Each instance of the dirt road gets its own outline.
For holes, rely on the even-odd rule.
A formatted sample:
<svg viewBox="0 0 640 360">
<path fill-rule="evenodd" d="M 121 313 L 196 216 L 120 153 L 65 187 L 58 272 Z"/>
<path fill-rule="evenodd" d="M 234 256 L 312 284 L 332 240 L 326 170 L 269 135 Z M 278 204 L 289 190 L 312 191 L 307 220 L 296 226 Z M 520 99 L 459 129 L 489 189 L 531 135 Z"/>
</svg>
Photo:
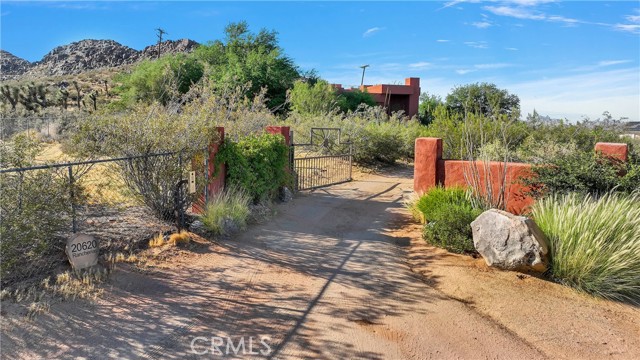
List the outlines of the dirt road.
<svg viewBox="0 0 640 360">
<path fill-rule="evenodd" d="M 31 322 L 13 319 L 3 322 L 2 352 L 3 358 L 119 358 L 206 359 L 221 358 L 219 350 L 230 358 L 298 359 L 302 358 L 351 359 L 383 359 L 478 358 L 533 359 L 544 358 L 548 355 L 520 335 L 470 307 L 464 300 L 455 300 L 433 286 L 439 278 L 423 278 L 410 270 L 407 257 L 410 238 L 396 236 L 406 217 L 402 205 L 402 193 L 412 188 L 411 168 L 388 175 L 374 175 L 362 180 L 300 195 L 290 204 L 279 207 L 279 214 L 266 224 L 254 226 L 234 238 L 209 247 L 180 262 L 173 269 L 153 274 L 141 274 L 126 266 L 114 272 L 105 296 L 95 303 L 73 302 L 58 304 Z"/>
</svg>

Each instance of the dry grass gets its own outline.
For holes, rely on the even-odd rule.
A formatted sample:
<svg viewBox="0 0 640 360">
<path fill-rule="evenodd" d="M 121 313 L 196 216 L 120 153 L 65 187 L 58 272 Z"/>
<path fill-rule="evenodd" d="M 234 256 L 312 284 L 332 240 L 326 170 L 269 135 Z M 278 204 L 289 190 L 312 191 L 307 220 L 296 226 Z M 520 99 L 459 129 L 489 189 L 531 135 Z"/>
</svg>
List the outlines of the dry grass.
<svg viewBox="0 0 640 360">
<path fill-rule="evenodd" d="M 156 237 L 152 238 L 149 242 L 149 247 L 151 248 L 156 247 L 160 247 L 164 245 L 165 243 L 163 234 L 159 233 Z"/>
<path fill-rule="evenodd" d="M 191 234 L 188 232 L 183 230 L 178 233 L 176 233 L 172 234 L 169 238 L 168 243 L 175 246 L 186 244 L 190 242 L 191 238 Z"/>
</svg>

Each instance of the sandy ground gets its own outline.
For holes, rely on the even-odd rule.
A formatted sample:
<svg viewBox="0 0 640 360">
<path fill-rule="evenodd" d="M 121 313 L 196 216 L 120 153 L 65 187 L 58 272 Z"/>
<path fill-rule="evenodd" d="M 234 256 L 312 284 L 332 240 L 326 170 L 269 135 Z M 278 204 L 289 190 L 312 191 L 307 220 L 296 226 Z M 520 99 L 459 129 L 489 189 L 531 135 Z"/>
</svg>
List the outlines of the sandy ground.
<svg viewBox="0 0 640 360">
<path fill-rule="evenodd" d="M 419 238 L 419 227 L 412 225 L 402 206 L 403 193 L 412 191 L 412 171 L 408 168 L 383 175 L 370 175 L 353 182 L 302 194 L 290 204 L 279 206 L 279 214 L 266 224 L 254 226 L 232 239 L 196 249 L 191 255 L 171 259 L 171 267 L 144 274 L 127 265 L 121 265 L 113 274 L 104 296 L 94 303 L 76 301 L 56 304 L 30 322 L 22 317 L 2 316 L 2 358 L 177 359 L 223 358 L 211 352 L 219 348 L 230 358 L 296 359 L 301 358 L 350 359 L 403 359 L 460 358 L 464 359 L 617 358 L 640 358 L 640 310 L 627 306 L 595 300 L 555 284 L 514 273 L 493 271 L 474 259 L 450 255 L 425 245 Z M 211 348 L 212 338 L 229 337 L 221 347 Z"/>
</svg>

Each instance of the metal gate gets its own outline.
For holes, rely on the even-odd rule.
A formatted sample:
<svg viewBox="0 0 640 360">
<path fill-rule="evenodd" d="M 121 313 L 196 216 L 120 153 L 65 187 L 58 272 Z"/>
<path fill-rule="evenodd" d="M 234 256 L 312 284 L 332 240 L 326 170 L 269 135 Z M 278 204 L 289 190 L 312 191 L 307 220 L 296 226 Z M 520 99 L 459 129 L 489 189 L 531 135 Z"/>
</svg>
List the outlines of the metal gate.
<svg viewBox="0 0 640 360">
<path fill-rule="evenodd" d="M 308 143 L 292 143 L 291 160 L 292 171 L 295 177 L 295 182 L 296 190 L 301 190 L 312 189 L 347 182 L 352 180 L 352 145 L 350 141 L 344 142 L 341 141 L 341 129 L 337 128 L 311 128 Z"/>
</svg>

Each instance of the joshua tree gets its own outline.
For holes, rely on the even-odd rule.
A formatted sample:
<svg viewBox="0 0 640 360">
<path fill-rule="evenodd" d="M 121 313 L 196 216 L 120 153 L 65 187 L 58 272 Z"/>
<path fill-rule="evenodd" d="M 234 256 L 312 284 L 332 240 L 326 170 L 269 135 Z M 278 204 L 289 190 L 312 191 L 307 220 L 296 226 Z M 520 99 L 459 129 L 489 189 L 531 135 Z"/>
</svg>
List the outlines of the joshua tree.
<svg viewBox="0 0 640 360">
<path fill-rule="evenodd" d="M 106 97 L 109 97 L 108 82 L 107 78 L 106 80 L 105 78 L 103 81 L 105 92 Z"/>
<path fill-rule="evenodd" d="M 77 93 L 76 102 L 77 100 L 77 106 L 80 111 L 81 108 L 81 103 L 82 99 L 81 90 L 79 85 L 77 81 L 74 80 L 73 83 Z"/>
<path fill-rule="evenodd" d="M 19 102 L 29 111 L 36 111 L 40 108 L 44 108 L 48 105 L 47 102 L 46 95 L 48 91 L 44 84 L 40 84 L 36 85 L 32 82 L 21 88 L 19 92 Z"/>
<path fill-rule="evenodd" d="M 65 110 L 67 110 L 69 94 L 69 91 L 65 88 L 61 88 L 59 91 L 59 96 L 61 104 Z"/>
<path fill-rule="evenodd" d="M 7 101 L 11 106 L 12 111 L 16 111 L 16 106 L 19 101 L 20 96 L 19 95 L 19 88 L 7 85 L 2 85 L 4 86 L 0 87 L 0 92 L 2 96 L 3 100 Z"/>
<path fill-rule="evenodd" d="M 94 91 L 90 93 L 89 96 L 88 96 L 92 103 L 93 109 L 93 111 L 97 111 L 97 91 Z"/>
</svg>

